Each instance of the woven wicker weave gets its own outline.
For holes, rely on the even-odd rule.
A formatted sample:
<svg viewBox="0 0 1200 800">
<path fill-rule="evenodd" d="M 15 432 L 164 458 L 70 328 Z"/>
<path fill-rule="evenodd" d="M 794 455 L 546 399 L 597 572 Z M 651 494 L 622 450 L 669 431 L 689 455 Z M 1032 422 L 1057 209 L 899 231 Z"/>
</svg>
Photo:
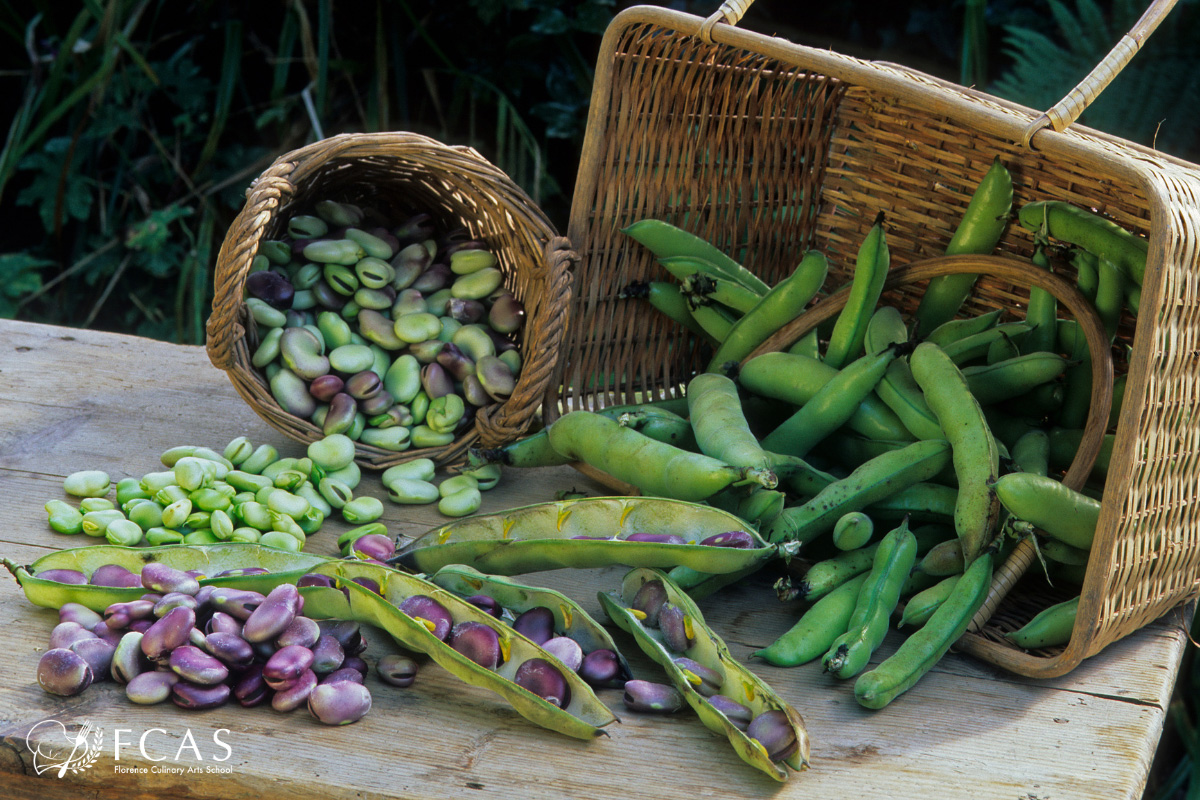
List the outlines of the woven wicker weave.
<svg viewBox="0 0 1200 800">
<path fill-rule="evenodd" d="M 855 251 L 880 210 L 887 214 L 889 246 L 895 266 L 941 255 L 974 189 L 997 155 L 1013 174 L 1016 205 L 1052 198 L 1094 208 L 1150 240 L 1137 332 L 1127 318 L 1119 341 L 1133 346 L 1131 358 L 1120 345 L 1113 352 L 1117 373 L 1127 373 L 1126 394 L 1075 628 L 1067 646 L 1028 654 L 1013 647 L 1002 636 L 1057 599 L 1049 593 L 1016 592 L 1003 602 L 984 629 L 961 640 L 960 648 L 1015 672 L 1043 678 L 1061 673 L 1196 595 L 1200 576 L 1200 527 L 1195 524 L 1200 494 L 1200 418 L 1196 388 L 1200 381 L 1200 294 L 1194 290 L 1200 249 L 1200 169 L 1092 129 L 1041 130 L 1031 148 L 1021 144 L 1039 113 L 899 66 L 871 63 L 739 29 L 660 8 L 638 7 L 619 14 L 608 30 L 601 51 L 568 235 L 582 257 L 575 278 L 572 318 L 547 413 L 678 395 L 703 361 L 692 336 L 646 306 L 616 297 L 630 281 L 667 279 L 650 254 L 619 231 L 640 218 L 664 219 L 707 239 L 772 283 L 791 271 L 806 249 L 821 248 L 831 260 L 831 288 L 847 282 Z M 993 278 L 981 279 L 967 312 L 1024 307 L 1028 288 Z M 999 254 L 1025 259 L 1032 253 L 1033 237 L 1014 222 L 1000 241 Z M 887 301 L 911 312 L 922 288 L 914 285 L 889 290 Z"/>
<path fill-rule="evenodd" d="M 356 461 L 367 468 L 383 468 L 420 456 L 445 464 L 460 460 L 474 443 L 493 448 L 523 435 L 539 413 L 564 333 L 570 288 L 569 268 L 576 256 L 537 206 L 505 174 L 470 148 L 449 146 L 409 132 L 373 134 L 347 134 L 326 139 L 282 156 L 249 187 L 246 205 L 228 230 L 216 264 L 213 312 L 207 324 L 207 349 L 212 364 L 226 371 L 238 392 L 265 421 L 295 441 L 311 442 L 322 437 L 319 427 L 286 413 L 274 399 L 261 372 L 249 363 L 259 336 L 243 302 L 243 286 L 261 241 L 283 235 L 288 217 L 308 210 L 318 200 L 331 199 L 373 207 L 399 221 L 418 211 L 431 214 L 443 230 L 464 225 L 474 238 L 482 239 L 496 255 L 507 286 L 526 307 L 526 323 L 520 344 L 524 363 L 512 396 L 504 402 L 478 411 L 473 429 L 446 446 L 394 452 L 358 443 Z"/>
</svg>

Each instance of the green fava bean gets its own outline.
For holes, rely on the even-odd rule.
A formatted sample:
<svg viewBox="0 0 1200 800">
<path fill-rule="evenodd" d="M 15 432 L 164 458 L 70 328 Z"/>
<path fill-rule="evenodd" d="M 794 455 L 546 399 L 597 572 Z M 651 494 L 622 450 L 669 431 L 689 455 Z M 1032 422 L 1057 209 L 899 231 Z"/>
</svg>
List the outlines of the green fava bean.
<svg viewBox="0 0 1200 800">
<path fill-rule="evenodd" d="M 381 474 L 380 479 L 384 486 L 388 486 L 392 481 L 398 478 L 426 481 L 432 481 L 436 473 L 436 464 L 432 459 L 424 458 L 417 458 L 390 467 Z"/>
<path fill-rule="evenodd" d="M 230 464 L 236 467 L 246 460 L 253 453 L 254 447 L 248 438 L 244 436 L 239 436 L 230 441 L 223 450 L 222 456 L 228 460 Z"/>
<path fill-rule="evenodd" d="M 113 509 L 105 509 L 82 514 L 81 527 L 83 534 L 94 537 L 103 537 L 109 524 L 115 521 L 126 519 L 120 510 Z"/>
<path fill-rule="evenodd" d="M 183 542 L 184 534 L 178 531 L 171 530 L 161 527 L 153 527 L 145 530 L 145 539 L 150 546 L 154 547 L 167 545 L 180 544 Z"/>
<path fill-rule="evenodd" d="M 257 447 L 254 451 L 240 466 L 240 471 L 251 474 L 259 474 L 268 466 L 279 458 L 278 450 L 269 444 L 264 444 Z"/>
<path fill-rule="evenodd" d="M 116 499 L 118 505 L 123 505 L 130 500 L 140 498 L 149 498 L 150 494 L 142 489 L 138 478 L 128 477 L 118 481 L 116 485 Z"/>
<path fill-rule="evenodd" d="M 322 499 L 326 501 L 332 509 L 341 509 L 349 502 L 354 499 L 353 491 L 342 482 L 325 476 L 318 485 L 318 491 Z"/>
<path fill-rule="evenodd" d="M 416 444 L 413 437 L 414 432 L 403 426 L 394 426 L 389 428 L 367 428 L 362 431 L 359 440 L 364 444 L 395 452 L 401 452 Z M 416 445 L 420 446 L 430 446 L 428 445 Z"/>
<path fill-rule="evenodd" d="M 183 527 L 186 521 L 192 512 L 192 504 L 191 499 L 185 498 L 172 502 L 163 509 L 162 516 L 163 526 L 172 529 L 177 529 Z"/>
<path fill-rule="evenodd" d="M 290 552 L 299 552 L 305 544 L 289 533 L 273 530 L 263 533 L 259 538 L 259 544 L 263 546 Z"/>
<path fill-rule="evenodd" d="M 137 523 L 127 519 L 117 519 L 109 523 L 105 528 L 104 536 L 111 544 L 132 547 L 141 543 L 144 535 L 143 530 Z"/>
<path fill-rule="evenodd" d="M 413 355 L 407 353 L 397 357 L 388 369 L 383 378 L 384 388 L 400 403 L 410 403 L 421 390 L 420 376 L 421 364 Z"/>
<path fill-rule="evenodd" d="M 618 564 L 670 568 L 682 565 L 707 573 L 730 573 L 763 563 L 776 552 L 752 531 L 746 531 L 755 546 L 746 549 L 693 544 L 674 544 L 651 541 L 625 541 L 631 533 L 685 533 L 695 543 L 720 533 L 745 530 L 745 523 L 734 515 L 706 505 L 655 497 L 600 497 L 535 504 L 496 514 L 478 515 L 437 527 L 408 544 L 395 559 L 410 570 L 431 573 L 448 564 L 464 564 L 490 574 L 509 575 L 564 567 L 589 568 Z"/>
<path fill-rule="evenodd" d="M 386 526 L 382 523 L 374 522 L 359 526 L 344 532 L 337 538 L 337 545 L 340 551 L 347 552 L 352 544 L 359 538 L 366 535 L 378 535 L 387 536 L 388 532 Z"/>
<path fill-rule="evenodd" d="M 332 434 L 307 445 L 307 455 L 312 462 L 328 472 L 344 468 L 354 461 L 355 451 L 354 442 L 348 437 L 342 434 Z"/>
<path fill-rule="evenodd" d="M 446 516 L 457 517 L 463 517 L 475 513 L 482 506 L 482 497 L 477 487 L 469 487 L 450 494 L 443 495 L 438 503 L 438 511 Z"/>
<path fill-rule="evenodd" d="M 284 327 L 276 327 L 269 330 L 263 337 L 253 354 L 251 360 L 252 365 L 260 369 L 275 361 L 280 356 L 280 343 L 284 331 Z"/>
<path fill-rule="evenodd" d="M 453 443 L 455 436 L 453 432 L 438 432 L 424 424 L 418 424 L 411 429 L 411 445 L 418 448 L 439 447 Z"/>
<path fill-rule="evenodd" d="M 254 528 L 248 527 L 238 527 L 233 530 L 228 540 L 229 542 L 257 544 L 261 541 L 262 532 Z"/>
<path fill-rule="evenodd" d="M 48 514 L 49 527 L 54 531 L 61 534 L 73 535 L 82 533 L 83 513 L 63 500 L 49 500 L 44 507 Z"/>
<path fill-rule="evenodd" d="M 457 425 L 464 415 L 466 406 L 462 398 L 456 394 L 449 394 L 433 399 L 426 415 L 425 424 L 436 433 L 453 433 Z"/>
<path fill-rule="evenodd" d="M 495 487 L 501 478 L 502 472 L 500 464 L 496 463 L 483 465 L 470 469 L 464 469 L 460 474 L 474 478 L 480 491 L 487 491 Z"/>
<path fill-rule="evenodd" d="M 357 463 L 353 462 L 340 470 L 332 470 L 326 471 L 325 477 L 333 479 L 342 483 L 352 490 L 357 488 L 361 480 L 361 470 Z"/>
<path fill-rule="evenodd" d="M 377 498 L 369 496 L 360 496 L 346 503 L 341 509 L 342 515 L 346 522 L 357 525 L 376 521 L 383 515 L 384 509 L 383 503 Z"/>
<path fill-rule="evenodd" d="M 329 352 L 329 363 L 333 370 L 350 375 L 370 369 L 374 362 L 374 354 L 369 346 L 357 344 L 346 344 L 337 347 Z"/>
<path fill-rule="evenodd" d="M 943 604 L 963 575 L 955 574 L 944 578 L 933 586 L 919 592 L 908 599 L 905 603 L 896 627 L 902 627 L 909 625 L 922 626 L 929 620 L 938 607 Z"/>
<path fill-rule="evenodd" d="M 410 411 L 414 425 L 421 425 L 424 421 L 426 415 L 430 404 L 430 397 L 422 388 L 412 400 L 410 404 Z"/>
<path fill-rule="evenodd" d="M 446 479 L 438 487 L 440 496 L 445 497 L 463 490 L 464 489 L 478 489 L 478 482 L 472 477 L 460 474 Z"/>
<path fill-rule="evenodd" d="M 115 504 L 105 498 L 95 497 L 88 497 L 82 499 L 79 506 L 80 511 L 85 514 L 95 511 L 106 511 L 116 508 Z"/>
<path fill-rule="evenodd" d="M 317 325 L 323 339 L 331 350 L 353 343 L 354 334 L 348 323 L 338 314 L 332 311 L 323 311 L 317 317 Z"/>
<path fill-rule="evenodd" d="M 144 531 L 154 527 L 163 526 L 163 507 L 154 501 L 148 500 L 128 509 L 127 516 Z"/>
<path fill-rule="evenodd" d="M 600 605 L 615 624 L 633 636 L 644 653 L 661 666 L 672 684 L 684 697 L 706 728 L 726 737 L 743 761 L 780 781 L 786 780 L 788 773 L 785 766 L 799 771 L 807 767 L 809 755 L 809 739 L 802 717 L 764 681 L 733 658 L 723 640 L 706 626 L 702 614 L 691 598 L 662 573 L 652 569 L 635 569 L 626 575 L 618 591 L 599 594 Z M 789 756 L 778 762 L 772 761 L 763 745 L 736 726 L 704 695 L 697 691 L 695 676 L 675 662 L 681 655 L 724 677 L 718 694 L 748 707 L 755 718 L 769 711 L 780 712 L 792 730 L 796 746 Z M 681 609 L 685 622 L 695 632 L 694 641 L 685 651 L 677 652 L 665 643 L 661 631 L 644 624 L 632 607 L 636 596 L 643 586 L 653 581 L 660 581 L 664 587 L 668 602 Z"/>
<path fill-rule="evenodd" d="M 345 230 L 344 236 L 360 245 L 368 255 L 358 263 L 360 264 L 364 261 L 378 261 L 386 265 L 386 259 L 391 259 L 395 254 L 390 244 L 368 232 L 358 228 L 350 227 Z M 385 283 L 390 282 L 390 276 Z"/>
<path fill-rule="evenodd" d="M 182 527 L 189 530 L 209 529 L 211 512 L 203 511 L 193 511 L 185 520 Z"/>
<path fill-rule="evenodd" d="M 429 481 L 399 477 L 394 477 L 391 481 L 385 484 L 390 501 L 400 504 L 413 505 L 422 505 L 438 502 L 441 496 L 438 487 Z"/>
<path fill-rule="evenodd" d="M 105 472 L 98 470 L 86 470 L 73 473 L 65 478 L 63 482 L 64 491 L 68 494 L 78 497 L 102 497 L 108 493 L 111 483 L 109 475 Z"/>
<path fill-rule="evenodd" d="M 360 244 L 350 239 L 325 239 L 313 241 L 304 247 L 302 253 L 305 259 L 324 264 L 333 265 L 352 266 L 366 256 L 366 252 Z"/>
<path fill-rule="evenodd" d="M 495 291 L 503 284 L 503 274 L 497 267 L 486 268 L 458 277 L 450 287 L 451 296 L 458 299 L 483 299 Z"/>
<path fill-rule="evenodd" d="M 271 306 L 260 299 L 251 297 L 245 300 L 245 306 L 250 312 L 257 325 L 267 328 L 283 328 L 287 323 L 287 317 L 284 312 Z"/>
</svg>

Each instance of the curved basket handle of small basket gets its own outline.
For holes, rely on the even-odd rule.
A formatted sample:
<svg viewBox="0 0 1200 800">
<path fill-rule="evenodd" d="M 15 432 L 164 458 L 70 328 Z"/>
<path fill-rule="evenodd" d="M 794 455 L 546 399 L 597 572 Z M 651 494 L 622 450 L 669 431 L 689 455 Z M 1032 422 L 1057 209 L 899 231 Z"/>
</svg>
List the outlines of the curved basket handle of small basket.
<svg viewBox="0 0 1200 800">
<path fill-rule="evenodd" d="M 1060 101 L 1033 121 L 1024 131 L 1023 144 L 1033 150 L 1032 140 L 1035 134 L 1048 126 L 1060 133 L 1077 120 L 1082 113 L 1123 69 L 1176 4 L 1177 0 L 1154 0 L 1134 26 L 1084 79 Z"/>
<path fill-rule="evenodd" d="M 923 281 L 943 274 L 974 273 L 991 276 L 1018 285 L 1029 285 L 1048 291 L 1073 314 L 1085 336 L 1089 349 L 1093 378 L 1088 415 L 1080 445 L 1062 483 L 1073 489 L 1081 489 L 1090 474 L 1102 444 L 1112 399 L 1113 367 L 1107 334 L 1091 303 L 1072 284 L 1061 277 L 1027 263 L 996 256 L 962 255 L 930 258 L 892 270 L 885 283 L 885 289 Z M 783 327 L 752 352 L 742 363 L 762 354 L 783 349 L 838 313 L 848 300 L 848 285 L 821 300 L 800 316 Z M 995 572 L 988 597 L 968 628 L 969 632 L 976 632 L 986 624 L 1000 603 L 1032 563 L 1036 554 L 1033 544 L 1027 537 L 1021 541 Z"/>
</svg>

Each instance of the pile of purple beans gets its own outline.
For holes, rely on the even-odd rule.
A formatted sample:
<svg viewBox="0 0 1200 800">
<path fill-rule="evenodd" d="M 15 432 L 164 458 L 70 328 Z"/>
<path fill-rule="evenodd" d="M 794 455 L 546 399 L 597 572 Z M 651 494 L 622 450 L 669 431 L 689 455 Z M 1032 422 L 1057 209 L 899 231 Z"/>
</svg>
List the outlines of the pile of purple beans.
<svg viewBox="0 0 1200 800">
<path fill-rule="evenodd" d="M 110 605 L 101 615 L 75 602 L 60 607 L 60 620 L 37 667 L 38 682 L 47 692 L 68 697 L 107 677 L 125 686 L 126 697 L 139 705 L 171 701 L 181 708 L 201 710 L 218 707 L 232 700 L 247 708 L 267 703 L 283 713 L 306 705 L 312 717 L 329 725 L 345 725 L 361 719 L 371 708 L 371 695 L 364 682 L 369 667 L 361 655 L 367 645 L 355 621 L 314 620 L 302 614 L 304 601 L 295 584 L 281 584 L 265 595 L 252 591 L 199 585 L 196 575 L 152 562 L 137 575 L 113 564 L 96 571 L 127 572 L 126 586 L 138 579 L 147 593 L 137 600 Z M 392 654 L 379 658 L 375 671 L 384 682 L 399 686 L 412 685 L 417 663 L 404 655 Z M 248 568 L 235 573 L 267 572 L 260 568 Z"/>
</svg>

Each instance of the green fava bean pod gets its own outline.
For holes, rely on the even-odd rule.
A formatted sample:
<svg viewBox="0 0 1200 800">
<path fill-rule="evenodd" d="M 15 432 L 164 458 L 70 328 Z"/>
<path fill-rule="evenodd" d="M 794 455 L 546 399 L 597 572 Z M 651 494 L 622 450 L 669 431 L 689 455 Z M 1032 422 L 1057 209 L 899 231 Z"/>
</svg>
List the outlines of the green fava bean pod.
<svg viewBox="0 0 1200 800">
<path fill-rule="evenodd" d="M 1050 536 L 1079 549 L 1089 550 L 1093 541 L 1101 507 L 1100 502 L 1072 489 L 1049 477 L 1028 473 L 1009 473 L 996 480 L 993 485 L 1001 505 L 1016 518 L 1031 523 Z"/>
<path fill-rule="evenodd" d="M 868 578 L 868 573 L 864 572 L 840 584 L 831 591 L 821 597 L 805 611 L 793 626 L 768 647 L 752 652 L 752 657 L 760 658 L 773 666 L 784 667 L 798 666 L 812 661 L 828 652 L 835 640 L 847 630 L 862 586 Z"/>
<path fill-rule="evenodd" d="M 1006 633 L 1005 637 L 1022 649 L 1031 650 L 1051 647 L 1064 644 L 1069 641 L 1077 615 L 1080 596 L 1045 608 L 1018 630 Z"/>
<path fill-rule="evenodd" d="M 321 563 L 312 571 L 337 578 L 337 588 L 313 586 L 300 589 L 305 599 L 304 613 L 315 618 L 348 619 L 380 627 L 404 648 L 425 654 L 456 677 L 473 686 L 488 689 L 503 697 L 519 714 L 538 725 L 572 737 L 588 740 L 604 733 L 603 727 L 617 720 L 586 683 L 552 655 L 483 610 L 429 581 L 370 563 L 339 560 Z M 426 623 L 399 610 L 404 601 L 417 595 L 428 596 L 448 610 L 454 622 L 472 621 L 488 626 L 498 633 L 503 660 L 495 670 L 481 666 L 434 635 Z M 559 667 L 568 688 L 569 698 L 562 708 L 522 687 L 514 680 L 521 665 L 536 657 Z M 379 594 L 355 582 L 354 578 L 370 578 L 380 586 Z M 348 599 L 340 589 L 348 589 Z"/>
<path fill-rule="evenodd" d="M 632 675 L 629 665 L 606 628 L 596 620 L 579 604 L 567 596 L 554 590 L 517 582 L 506 577 L 490 575 L 463 565 L 446 565 L 428 578 L 431 582 L 463 598 L 479 594 L 489 596 L 515 617 L 535 607 L 549 608 L 554 617 L 553 634 L 570 637 L 579 644 L 584 655 L 596 650 L 606 649 L 615 652 L 621 667 L 621 674 L 626 678 Z"/>
<path fill-rule="evenodd" d="M 405 545 L 393 560 L 411 570 L 432 573 L 448 564 L 465 564 L 488 574 L 511 575 L 557 568 L 589 568 L 619 564 L 667 568 L 683 565 L 707 573 L 730 573 L 763 563 L 776 551 L 751 530 L 746 532 L 754 546 L 746 548 L 624 540 L 632 533 L 664 534 L 686 532 L 688 539 L 697 542 L 720 533 L 745 530 L 745 523 L 737 517 L 706 505 L 654 497 L 599 497 L 536 504 L 493 514 L 474 516 L 438 527 Z"/>
<path fill-rule="evenodd" d="M 800 314 L 821 288 L 827 275 L 828 265 L 824 255 L 818 251 L 810 251 L 803 258 L 795 270 L 763 296 L 759 303 L 732 326 L 711 360 L 706 371 L 712 372 L 721 371 L 728 362 L 740 362 L 773 333 Z"/>
<path fill-rule="evenodd" d="M 880 212 L 858 251 L 849 296 L 835 323 L 825 355 L 824 362 L 839 370 L 862 353 L 867 328 L 881 293 L 887 275 L 890 259 L 884 228 L 884 213 Z"/>
<path fill-rule="evenodd" d="M 650 438 L 690 451 L 697 451 L 698 447 L 693 426 L 687 418 L 662 409 L 648 408 L 622 413 L 615 418 L 622 427 L 628 427 Z"/>
<path fill-rule="evenodd" d="M 730 465 L 772 471 L 772 459 L 753 434 L 745 417 L 734 380 L 714 373 L 703 373 L 696 376 L 689 382 L 686 392 L 690 419 L 696 443 L 702 453 Z"/>
<path fill-rule="evenodd" d="M 950 443 L 958 485 L 958 494 L 955 511 L 955 527 L 963 546 L 963 555 L 968 565 L 980 553 L 990 537 L 999 516 L 999 503 L 991 486 L 999 473 L 999 450 L 979 403 L 971 393 L 965 377 L 944 351 L 935 345 L 921 343 L 909 358 L 915 376 Z"/>
<path fill-rule="evenodd" d="M 649 249 L 657 258 L 667 258 L 677 256 L 690 256 L 709 263 L 717 270 L 716 275 L 739 283 L 759 295 L 767 294 L 769 287 L 760 279 L 724 252 L 703 238 L 659 220 L 643 219 L 620 230 Z"/>
<path fill-rule="evenodd" d="M 949 596 L 954 587 L 962 577 L 961 573 L 947 576 L 933 586 L 923 590 L 911 596 L 904 604 L 897 627 L 912 626 L 920 627 L 928 621 L 936 609 L 942 605 Z"/>
<path fill-rule="evenodd" d="M 846 632 L 835 640 L 823 658 L 824 670 L 843 680 L 855 676 L 865 668 L 871 655 L 880 645 L 888 632 L 890 617 L 898 604 L 901 591 L 916 560 L 917 542 L 906 521 L 885 536 L 876 552 L 872 567 L 861 588 Z"/>
<path fill-rule="evenodd" d="M 1033 232 L 1045 231 L 1050 238 L 1076 245 L 1097 256 L 1105 258 L 1120 267 L 1135 284 L 1142 285 L 1148 249 L 1148 241 L 1123 228 L 1119 225 L 1086 209 L 1061 201 L 1041 201 L 1024 204 L 1017 215 L 1022 226 Z"/>
<path fill-rule="evenodd" d="M 970 622 L 985 600 L 991 583 L 993 560 L 991 552 L 985 552 L 975 560 L 925 624 L 906 639 L 894 653 L 873 669 L 859 676 L 854 685 L 855 699 L 866 708 L 881 709 L 911 687 L 932 667 L 965 632 Z"/>
<path fill-rule="evenodd" d="M 662 573 L 655 570 L 637 569 L 626 575 L 619 589 L 610 593 L 600 593 L 599 599 L 606 614 L 616 625 L 632 635 L 644 653 L 660 665 L 671 682 L 709 730 L 726 737 L 737 753 L 746 763 L 782 782 L 789 776 L 785 766 L 800 771 L 808 766 L 809 739 L 802 717 L 765 682 L 732 657 L 725 642 L 706 626 L 702 614 L 691 598 Z M 675 662 L 681 655 L 724 677 L 717 693 L 749 708 L 754 718 L 768 712 L 781 713 L 794 736 L 794 747 L 788 747 L 782 759 L 774 762 L 763 745 L 736 726 L 703 694 L 696 689 L 696 676 Z M 665 642 L 660 630 L 646 625 L 632 607 L 636 596 L 643 586 L 653 581 L 660 581 L 665 589 L 667 602 L 681 609 L 685 622 L 694 632 L 694 642 L 682 652 L 673 651 Z"/>
<path fill-rule="evenodd" d="M 620 480 L 638 487 L 645 494 L 696 502 L 703 500 L 735 482 L 754 481 L 768 488 L 774 488 L 774 474 L 765 471 L 732 466 L 711 457 L 688 452 L 665 443 L 659 442 L 630 429 L 621 427 L 615 420 L 588 411 L 572 411 L 556 420 L 549 428 L 550 446 L 569 459 L 586 463 Z"/>
</svg>

